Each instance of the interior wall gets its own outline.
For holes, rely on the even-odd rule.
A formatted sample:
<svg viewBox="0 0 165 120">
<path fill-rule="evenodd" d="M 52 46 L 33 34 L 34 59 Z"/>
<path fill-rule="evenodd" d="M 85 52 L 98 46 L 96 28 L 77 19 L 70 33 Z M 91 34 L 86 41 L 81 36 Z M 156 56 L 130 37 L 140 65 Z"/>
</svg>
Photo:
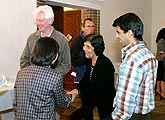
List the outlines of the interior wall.
<svg viewBox="0 0 165 120">
<path fill-rule="evenodd" d="M 156 46 L 156 41 L 157 33 L 158 33 L 160 29 L 165 28 L 165 0 L 152 0 L 153 3 L 152 8 L 152 20 L 151 31 L 152 29 L 151 34 L 151 42 L 152 40 L 151 45 L 151 49 L 153 53 L 156 53 L 157 45 Z"/>
<path fill-rule="evenodd" d="M 1 17 L 0 22 L 1 29 L 0 30 L 0 42 L 1 40 L 0 49 L 0 56 L 1 54 L 0 61 L 0 75 L 4 74 L 5 75 L 9 77 L 14 77 L 18 71 L 19 69 L 19 59 L 26 42 L 27 38 L 32 31 L 33 33 L 35 29 L 34 22 L 32 14 L 33 11 L 36 6 L 36 0 L 18 0 L 20 1 L 12 0 L 1 0 L 0 9 L 0 13 Z"/>
<path fill-rule="evenodd" d="M 104 37 L 104 38 L 106 45 L 105 54 L 115 63 L 121 62 L 121 49 L 122 49 L 120 44 L 115 38 L 115 32 L 112 26 L 111 25 L 114 19 L 119 16 L 127 12 L 133 12 L 137 14 L 142 20 L 144 24 L 145 28 L 144 29 L 144 37 L 143 35 L 145 42 L 146 42 L 149 49 L 153 49 L 151 48 L 152 40 L 151 42 L 152 20 L 152 1 L 148 0 L 124 0 L 125 1 L 117 0 L 96 0 L 95 2 L 91 0 L 84 1 L 82 0 L 71 1 L 69 0 L 62 1 L 58 0 L 50 0 L 48 1 L 53 1 L 54 4 L 60 3 L 60 5 L 62 4 L 66 7 L 65 5 L 74 5 L 81 8 L 86 7 L 101 10 L 100 15 L 100 32 Z"/>
<path fill-rule="evenodd" d="M 148 46 L 149 49 L 151 46 L 151 36 L 152 12 L 152 1 L 148 0 L 126 0 L 123 1 L 119 0 L 112 0 L 110 1 L 106 1 L 103 5 L 101 10 L 100 13 L 101 19 L 100 17 L 101 24 L 100 22 L 101 28 L 101 34 L 103 34 L 105 42 L 106 42 L 106 47 L 105 54 L 110 57 L 114 64 L 115 63 L 121 62 L 121 46 L 118 40 L 116 40 L 115 35 L 116 33 L 114 27 L 112 27 L 112 24 L 114 20 L 115 19 L 121 15 L 126 13 L 129 12 L 133 12 L 137 14 L 142 20 L 144 24 L 145 29 L 144 30 L 144 39 Z"/>
</svg>

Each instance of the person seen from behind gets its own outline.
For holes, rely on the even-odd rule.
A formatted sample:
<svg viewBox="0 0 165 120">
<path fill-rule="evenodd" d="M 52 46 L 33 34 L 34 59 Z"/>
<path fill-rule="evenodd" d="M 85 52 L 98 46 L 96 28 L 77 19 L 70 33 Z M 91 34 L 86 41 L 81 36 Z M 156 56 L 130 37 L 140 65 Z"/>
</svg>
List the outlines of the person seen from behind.
<svg viewBox="0 0 165 120">
<path fill-rule="evenodd" d="M 47 37 L 41 37 L 36 43 L 33 51 L 31 55 L 31 65 L 21 69 L 17 74 L 16 80 L 14 88 L 14 104 L 13 102 L 15 116 L 15 120 L 47 120 L 55 120 L 56 118 L 55 108 L 56 106 L 65 108 L 69 106 L 76 96 L 77 95 L 73 93 L 71 94 L 66 94 L 64 90 L 63 83 L 63 75 L 55 69 L 54 69 L 57 65 L 59 54 L 59 46 L 57 42 L 53 38 Z"/>
</svg>

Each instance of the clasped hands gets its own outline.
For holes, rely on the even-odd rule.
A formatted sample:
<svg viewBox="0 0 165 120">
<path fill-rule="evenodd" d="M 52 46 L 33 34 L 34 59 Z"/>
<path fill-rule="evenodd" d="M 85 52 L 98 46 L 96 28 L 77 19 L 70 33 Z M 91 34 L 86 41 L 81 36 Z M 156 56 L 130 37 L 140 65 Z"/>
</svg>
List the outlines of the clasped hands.
<svg viewBox="0 0 165 120">
<path fill-rule="evenodd" d="M 72 101 L 71 101 L 72 103 L 78 94 L 78 90 L 77 89 L 73 89 L 72 91 L 67 92 L 67 94 L 71 94 L 72 96 Z"/>
</svg>

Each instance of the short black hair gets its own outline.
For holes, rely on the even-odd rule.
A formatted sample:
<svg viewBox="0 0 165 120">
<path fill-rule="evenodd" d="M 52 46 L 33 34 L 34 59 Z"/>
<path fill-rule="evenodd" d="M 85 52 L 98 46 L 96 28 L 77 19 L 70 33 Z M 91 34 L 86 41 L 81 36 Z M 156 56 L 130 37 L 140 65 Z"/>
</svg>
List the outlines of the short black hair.
<svg viewBox="0 0 165 120">
<path fill-rule="evenodd" d="M 86 36 L 85 35 L 84 42 L 89 41 L 91 44 L 93 48 L 94 46 L 94 51 L 96 55 L 97 56 L 103 53 L 105 49 L 105 44 L 104 43 L 103 36 L 102 35 L 90 34 Z"/>
<path fill-rule="evenodd" d="M 141 20 L 136 14 L 132 13 L 127 13 L 114 20 L 113 24 L 111 25 L 114 27 L 119 26 L 122 31 L 123 29 L 124 33 L 128 32 L 128 30 L 132 30 L 133 33 L 135 38 L 140 41 L 143 41 L 143 37 L 142 39 L 143 33 L 143 24 Z"/>
<path fill-rule="evenodd" d="M 32 64 L 39 66 L 47 66 L 51 65 L 52 61 L 56 58 L 56 56 L 59 50 L 59 46 L 57 42 L 57 41 L 52 38 L 48 37 L 41 37 L 36 43 L 32 54 L 31 59 Z"/>
<path fill-rule="evenodd" d="M 156 38 L 156 42 L 157 44 L 160 39 L 164 39 L 165 41 L 165 28 L 162 28 L 158 33 Z"/>
<path fill-rule="evenodd" d="M 85 18 L 82 24 L 83 27 L 85 27 L 85 22 L 88 20 L 93 22 L 94 21 L 90 18 L 86 18 L 86 20 Z"/>
</svg>

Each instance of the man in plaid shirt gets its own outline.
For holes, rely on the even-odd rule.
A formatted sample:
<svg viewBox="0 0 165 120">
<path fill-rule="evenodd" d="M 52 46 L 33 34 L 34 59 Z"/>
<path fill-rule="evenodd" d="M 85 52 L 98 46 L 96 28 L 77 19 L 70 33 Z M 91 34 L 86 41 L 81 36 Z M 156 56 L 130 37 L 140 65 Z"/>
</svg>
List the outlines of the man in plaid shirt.
<svg viewBox="0 0 165 120">
<path fill-rule="evenodd" d="M 143 24 L 141 20 L 136 14 L 132 13 L 126 13 L 115 20 L 112 26 L 116 28 L 116 37 L 121 43 L 122 47 L 124 47 L 122 50 L 122 62 L 120 66 L 119 75 L 119 81 L 116 96 L 114 100 L 114 106 L 115 108 L 113 112 L 112 111 L 112 116 L 113 120 L 149 120 L 150 118 L 150 113 L 155 107 L 154 95 L 155 93 L 155 88 L 157 69 L 157 65 L 158 65 L 157 61 L 155 57 L 145 46 L 145 44 L 142 37 L 143 35 Z"/>
</svg>

